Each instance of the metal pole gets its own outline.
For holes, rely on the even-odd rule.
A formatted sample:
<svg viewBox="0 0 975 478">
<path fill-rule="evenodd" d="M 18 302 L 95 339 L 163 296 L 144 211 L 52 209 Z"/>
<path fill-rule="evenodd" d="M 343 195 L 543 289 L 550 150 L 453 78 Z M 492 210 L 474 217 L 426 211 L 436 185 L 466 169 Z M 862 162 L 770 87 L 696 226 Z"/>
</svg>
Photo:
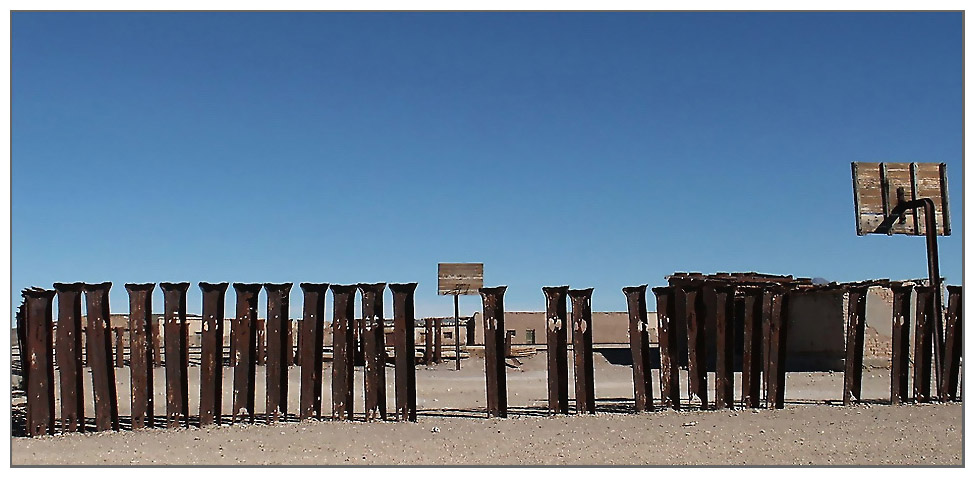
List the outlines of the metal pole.
<svg viewBox="0 0 975 478">
<path fill-rule="evenodd" d="M 225 294 L 229 283 L 214 283 L 199 282 L 199 286 L 203 295 L 201 350 L 199 423 L 201 427 L 215 424 L 222 425 L 223 338 L 223 326 L 225 307 Z"/>
<path fill-rule="evenodd" d="M 299 324 L 299 351 L 298 355 L 301 369 L 299 419 L 305 419 L 312 418 L 321 419 L 324 324 L 326 295 L 330 284 L 324 283 L 300 283 L 299 285 L 303 292 L 303 316 Z"/>
<path fill-rule="evenodd" d="M 568 331 L 567 292 L 570 286 L 559 286 L 557 287 L 543 287 L 542 290 L 546 297 L 546 342 L 548 389 L 548 403 L 549 411 L 554 414 L 569 414 L 568 395 L 568 362 L 567 341 Z"/>
<path fill-rule="evenodd" d="M 155 283 L 135 284 L 125 284 L 130 300 L 129 323 L 130 327 L 131 425 L 133 430 L 145 427 L 154 427 L 153 366 L 152 361 L 151 324 L 151 298 Z"/>
<path fill-rule="evenodd" d="M 188 382 L 187 371 L 188 367 L 186 335 L 184 334 L 186 321 L 186 293 L 190 284 L 186 282 L 180 283 L 160 283 L 160 287 L 164 293 L 164 333 L 166 364 L 167 424 L 167 428 L 179 428 L 182 421 L 184 426 L 188 426 Z"/>
<path fill-rule="evenodd" d="M 111 287 L 111 281 L 97 284 L 85 284 L 87 319 L 87 353 L 88 363 L 91 369 L 96 431 L 119 430 L 117 394 L 114 369 L 111 365 L 112 349 L 111 340 L 107 333 L 110 319 L 109 291 Z"/>
<path fill-rule="evenodd" d="M 56 359 L 59 370 L 61 411 L 61 432 L 83 432 L 85 428 L 85 399 L 83 391 L 84 373 L 82 354 L 81 294 L 83 290 L 84 283 L 55 283 L 54 287 L 57 292 L 58 312 L 58 319 L 56 345 Z"/>
<path fill-rule="evenodd" d="M 622 290 L 627 300 L 629 324 L 629 335 L 633 377 L 635 411 L 641 412 L 654 410 L 651 374 L 648 319 L 646 296 L 647 284 L 633 287 L 624 287 Z"/>
<path fill-rule="evenodd" d="M 256 375 L 257 353 L 257 315 L 258 299 L 262 284 L 233 283 L 236 294 L 236 317 L 232 325 L 232 343 L 233 355 L 231 362 L 234 368 L 234 383 L 232 421 L 237 422 L 246 419 L 254 424 L 255 418 Z"/>
<path fill-rule="evenodd" d="M 571 313 L 574 363 L 576 409 L 578 413 L 586 412 L 592 414 L 596 413 L 595 402 L 593 366 L 592 327 L 591 300 L 593 288 L 585 289 L 569 289 L 568 295 L 572 305 Z"/>
<path fill-rule="evenodd" d="M 488 417 L 507 418 L 506 379 L 506 371 L 503 336 L 504 332 L 504 315 L 503 296 L 507 286 L 489 288 L 480 288 L 479 292 L 482 296 L 485 336 L 485 364 L 487 399 L 487 409 Z"/>
<path fill-rule="evenodd" d="M 52 290 L 36 289 L 32 288 L 22 291 L 26 302 L 25 313 L 23 317 L 26 342 L 26 348 L 20 350 L 21 356 L 26 356 L 28 368 L 23 372 L 27 380 L 25 388 L 27 397 L 26 422 L 28 434 L 33 437 L 48 434 L 54 435 L 55 428 L 54 356 L 52 330 L 53 303 L 56 292 Z"/>
<path fill-rule="evenodd" d="M 455 333 L 454 331 L 455 347 L 455 361 L 456 365 L 455 370 L 461 370 L 461 365 L 459 331 L 460 331 L 459 322 L 459 297 L 457 293 L 453 294 L 454 302 L 454 325 Z"/>
<path fill-rule="evenodd" d="M 388 284 L 393 296 L 395 364 L 396 415 L 399 420 L 417 422 L 416 395 L 415 356 L 415 343 L 414 330 L 415 324 L 414 301 L 414 294 L 417 283 L 407 283 L 403 284 Z"/>
</svg>

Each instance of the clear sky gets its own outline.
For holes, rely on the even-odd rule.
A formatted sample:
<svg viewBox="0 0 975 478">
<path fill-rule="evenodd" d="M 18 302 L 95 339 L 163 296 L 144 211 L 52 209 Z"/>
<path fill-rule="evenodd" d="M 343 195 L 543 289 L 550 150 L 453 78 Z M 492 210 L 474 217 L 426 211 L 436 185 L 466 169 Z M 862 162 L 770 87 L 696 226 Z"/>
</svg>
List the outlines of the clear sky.
<svg viewBox="0 0 975 478">
<path fill-rule="evenodd" d="M 756 271 L 844 281 L 927 277 L 923 237 L 856 236 L 850 161 L 944 162 L 948 164 L 953 236 L 940 238 L 941 268 L 949 283 L 961 283 L 963 214 L 963 14 L 957 13 L 12 13 L 12 19 L 12 300 L 17 305 L 22 287 L 77 281 L 113 281 L 112 311 L 128 311 L 124 282 L 192 281 L 187 309 L 200 311 L 199 281 L 294 282 L 290 315 L 301 316 L 300 282 L 418 282 L 416 315 L 451 315 L 451 298 L 436 295 L 437 262 L 484 262 L 486 285 L 507 285 L 506 310 L 544 310 L 542 286 L 594 287 L 593 311 L 626 310 L 621 287 L 640 284 L 665 285 L 664 276 L 677 271 Z M 462 314 L 480 310 L 480 297 L 461 297 Z M 156 288 L 154 309 L 162 311 L 162 293 Z"/>
</svg>

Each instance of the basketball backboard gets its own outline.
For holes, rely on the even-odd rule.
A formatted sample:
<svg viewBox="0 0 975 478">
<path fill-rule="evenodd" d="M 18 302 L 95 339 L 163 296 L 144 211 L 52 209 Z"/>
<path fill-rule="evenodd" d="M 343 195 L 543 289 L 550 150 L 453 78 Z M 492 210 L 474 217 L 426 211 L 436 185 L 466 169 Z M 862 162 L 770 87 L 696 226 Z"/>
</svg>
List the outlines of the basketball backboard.
<svg viewBox="0 0 975 478">
<path fill-rule="evenodd" d="M 926 230 L 923 208 L 906 210 L 901 217 L 894 221 L 888 231 L 880 226 L 890 215 L 898 203 L 898 188 L 903 188 L 904 200 L 910 201 L 928 197 L 934 202 L 938 235 L 950 235 L 950 229 L 946 167 L 945 163 L 886 163 L 852 162 L 852 168 L 857 235 L 886 234 L 924 235 Z"/>
<path fill-rule="evenodd" d="M 438 266 L 438 295 L 477 295 L 479 288 L 483 287 L 483 263 L 440 263 Z"/>
</svg>

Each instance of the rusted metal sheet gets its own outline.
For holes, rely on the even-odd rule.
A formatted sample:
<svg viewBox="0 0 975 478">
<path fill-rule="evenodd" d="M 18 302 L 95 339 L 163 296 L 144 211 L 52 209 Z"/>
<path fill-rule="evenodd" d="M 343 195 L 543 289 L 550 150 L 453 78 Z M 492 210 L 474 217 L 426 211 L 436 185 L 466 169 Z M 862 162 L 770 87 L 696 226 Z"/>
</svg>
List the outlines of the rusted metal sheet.
<svg viewBox="0 0 975 478">
<path fill-rule="evenodd" d="M 505 418 L 507 414 L 506 383 L 506 368 L 504 354 L 504 315 L 503 296 L 506 290 L 506 286 L 486 288 L 479 288 L 482 299 L 485 336 L 485 364 L 488 417 L 498 417 Z"/>
<path fill-rule="evenodd" d="M 26 414 L 26 427 L 29 436 L 40 436 L 46 434 L 55 434 L 55 393 L 53 337 L 53 302 L 56 291 L 32 288 L 23 291 L 23 296 L 26 302 L 24 318 L 25 346 L 20 352 L 27 359 L 24 375 L 26 382 L 27 407 Z"/>
<path fill-rule="evenodd" d="M 167 428 L 177 428 L 181 426 L 189 426 L 187 338 L 185 333 L 186 315 L 186 294 L 189 286 L 189 282 L 175 283 L 164 283 L 159 284 L 164 294 L 164 334 L 166 366 Z"/>
<path fill-rule="evenodd" d="M 569 414 L 568 373 L 568 322 L 567 293 L 570 286 L 559 286 L 557 287 L 543 287 L 542 290 L 546 298 L 546 331 L 548 394 L 548 407 L 550 412 L 554 414 Z"/>
<path fill-rule="evenodd" d="M 958 399 L 959 376 L 963 347 L 962 338 L 963 332 L 962 286 L 947 286 L 948 296 L 948 304 L 946 317 L 945 350 L 944 359 L 945 369 L 942 375 L 943 382 L 941 401 L 953 401 Z"/>
<path fill-rule="evenodd" d="M 286 326 L 289 322 L 289 296 L 292 283 L 285 283 L 277 284 L 268 283 L 264 285 L 267 296 L 266 339 L 266 423 L 274 423 L 287 418 L 288 378 L 287 351 L 288 347 Z"/>
<path fill-rule="evenodd" d="M 262 284 L 250 283 L 233 283 L 236 294 L 236 315 L 231 327 L 232 353 L 231 362 L 234 368 L 233 412 L 232 417 L 233 422 L 238 422 L 246 419 L 253 423 L 255 422 L 256 370 L 257 358 L 257 335 L 256 335 L 258 299 Z"/>
<path fill-rule="evenodd" d="M 111 364 L 112 352 L 111 338 L 107 332 L 110 318 L 109 293 L 111 281 L 97 284 L 84 284 L 87 316 L 87 333 L 86 352 L 88 364 L 91 369 L 95 417 L 96 431 L 119 430 L 117 394 L 114 369 Z"/>
<path fill-rule="evenodd" d="M 761 377 L 763 369 L 763 331 L 762 327 L 763 319 L 763 290 L 756 287 L 743 288 L 744 302 L 742 319 L 743 323 L 743 350 L 742 373 L 742 402 L 744 407 L 757 408 L 761 407 Z"/>
<path fill-rule="evenodd" d="M 771 288 L 772 301 L 771 308 L 771 316 L 769 321 L 770 331 L 768 370 L 767 406 L 771 408 L 784 409 L 786 378 L 786 364 L 787 322 L 790 292 L 780 287 Z"/>
<path fill-rule="evenodd" d="M 720 284 L 710 284 L 703 289 L 705 306 L 710 319 L 701 323 L 714 322 L 716 331 L 715 392 L 715 405 L 717 409 L 734 408 L 734 342 L 735 290 L 733 286 Z"/>
<path fill-rule="evenodd" d="M 54 287 L 57 293 L 58 313 L 56 347 L 56 358 L 59 371 L 61 415 L 61 432 L 83 432 L 85 428 L 84 372 L 82 357 L 82 324 L 81 297 L 84 283 L 55 283 Z"/>
<path fill-rule="evenodd" d="M 298 355 L 301 369 L 301 379 L 299 403 L 299 419 L 305 419 L 312 418 L 321 419 L 324 332 L 325 302 L 329 283 L 299 283 L 300 287 L 303 292 L 303 314 L 302 319 L 299 323 L 299 351 Z"/>
<path fill-rule="evenodd" d="M 862 371 L 866 310 L 867 287 L 850 287 L 848 293 L 848 302 L 846 340 L 846 350 L 844 380 L 843 405 L 850 405 L 854 401 L 861 402 Z"/>
<path fill-rule="evenodd" d="M 424 321 L 425 329 L 424 352 L 424 363 L 428 365 L 433 362 L 435 334 L 434 329 L 434 318 L 425 318 Z"/>
<path fill-rule="evenodd" d="M 365 402 L 365 413 L 366 421 L 371 421 L 375 419 L 386 420 L 387 416 L 386 405 L 386 391 L 385 368 L 386 357 L 385 346 L 383 297 L 386 283 L 377 283 L 371 284 L 359 283 L 358 287 L 362 301 L 361 305 L 363 326 L 363 345 L 365 364 L 364 376 Z"/>
<path fill-rule="evenodd" d="M 393 296 L 394 336 L 396 408 L 396 415 L 399 420 L 417 422 L 414 324 L 415 320 L 414 303 L 414 294 L 418 283 L 407 283 L 397 284 L 388 284 Z"/>
<path fill-rule="evenodd" d="M 624 287 L 622 290 L 626 298 L 628 309 L 630 350 L 633 363 L 632 367 L 634 388 L 634 395 L 635 411 L 640 412 L 654 410 L 652 386 L 652 368 L 650 360 L 650 346 L 648 316 L 646 298 L 647 284 L 633 287 Z"/>
<path fill-rule="evenodd" d="M 931 379 L 933 321 L 931 315 L 933 295 L 931 286 L 918 286 L 916 290 L 916 316 L 914 358 L 914 370 L 913 381 L 915 402 L 930 402 L 931 395 L 930 391 Z"/>
<path fill-rule="evenodd" d="M 130 365 L 131 407 L 131 422 L 133 430 L 154 426 L 153 366 L 152 361 L 151 327 L 152 317 L 152 292 L 155 287 L 155 283 L 146 283 L 136 284 L 130 283 L 125 285 L 129 298 Z"/>
<path fill-rule="evenodd" d="M 256 322 L 257 357 L 256 358 L 257 365 L 262 366 L 266 366 L 267 356 L 267 344 L 266 327 L 267 323 L 266 319 L 262 319 L 258 318 Z"/>
<path fill-rule="evenodd" d="M 910 313 L 911 305 L 911 294 L 914 289 L 913 283 L 904 285 L 892 285 L 893 296 L 892 329 L 891 404 L 902 404 L 909 400 L 909 386 L 910 335 L 911 321 Z"/>
<path fill-rule="evenodd" d="M 705 323 L 705 313 L 700 283 L 683 285 L 675 290 L 678 302 L 684 305 L 684 320 L 686 324 L 687 336 L 688 370 L 688 391 L 690 400 L 697 398 L 700 402 L 700 409 L 708 409 L 708 401 Z"/>
<path fill-rule="evenodd" d="M 442 353 L 443 345 L 442 322 L 442 318 L 434 318 L 434 340 L 433 363 L 442 363 L 443 359 Z"/>
<path fill-rule="evenodd" d="M 354 356 L 355 350 L 354 333 L 354 302 L 356 285 L 331 285 L 333 300 L 332 329 L 333 337 L 332 386 L 332 418 L 352 420 L 354 416 Z"/>
<path fill-rule="evenodd" d="M 595 400 L 593 366 L 591 297 L 593 291 L 592 287 L 585 289 L 569 289 L 568 295 L 572 305 L 571 313 L 575 382 L 576 411 L 580 413 L 595 413 Z"/>
<path fill-rule="evenodd" d="M 658 330 L 658 346 L 660 358 L 660 384 L 663 406 L 672 408 L 676 410 L 680 410 L 679 367 L 677 356 L 676 337 L 677 329 L 674 323 L 677 317 L 675 310 L 674 288 L 669 286 L 653 288 L 656 299 Z"/>
<path fill-rule="evenodd" d="M 200 415 L 200 427 L 222 423 L 223 342 L 223 337 L 225 309 L 225 295 L 229 283 L 212 283 L 200 282 L 199 284 L 203 297 L 202 305 L 200 382 L 201 386 L 199 411 Z"/>
</svg>

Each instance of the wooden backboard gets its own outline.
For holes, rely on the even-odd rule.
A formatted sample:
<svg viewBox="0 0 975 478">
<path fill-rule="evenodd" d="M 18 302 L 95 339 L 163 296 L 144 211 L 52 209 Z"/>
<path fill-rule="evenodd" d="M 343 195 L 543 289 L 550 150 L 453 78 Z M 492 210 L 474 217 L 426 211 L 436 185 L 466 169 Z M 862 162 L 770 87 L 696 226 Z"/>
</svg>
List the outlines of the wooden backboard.
<svg viewBox="0 0 975 478">
<path fill-rule="evenodd" d="M 440 263 L 438 266 L 438 295 L 477 295 L 479 288 L 483 287 L 483 263 Z"/>
<path fill-rule="evenodd" d="M 852 162 L 852 168 L 857 235 L 884 233 L 888 234 L 925 235 L 924 209 L 909 210 L 904 213 L 905 222 L 895 221 L 888 232 L 879 231 L 878 227 L 897 205 L 897 188 L 904 188 L 905 201 L 910 201 L 922 198 L 930 198 L 935 204 L 938 235 L 950 235 L 950 229 L 946 167 L 945 163 L 884 163 Z"/>
</svg>

